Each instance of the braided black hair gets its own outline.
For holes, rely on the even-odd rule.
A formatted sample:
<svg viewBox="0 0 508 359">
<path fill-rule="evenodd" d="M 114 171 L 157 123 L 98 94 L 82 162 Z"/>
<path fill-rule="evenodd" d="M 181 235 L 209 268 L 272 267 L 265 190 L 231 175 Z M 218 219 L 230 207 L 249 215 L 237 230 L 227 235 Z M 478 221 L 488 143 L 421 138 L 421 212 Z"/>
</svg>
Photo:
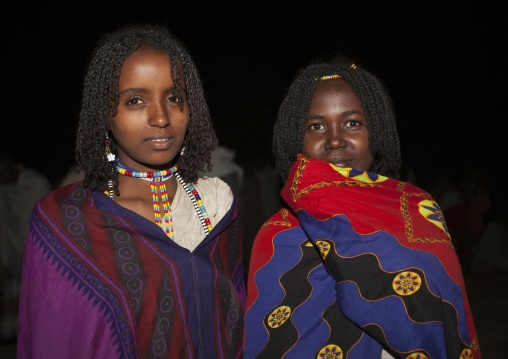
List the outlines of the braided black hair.
<svg viewBox="0 0 508 359">
<path fill-rule="evenodd" d="M 336 74 L 341 76 L 353 90 L 361 102 L 366 116 L 369 135 L 369 148 L 375 161 L 369 171 L 393 178 L 399 178 L 400 162 L 400 147 L 394 112 L 390 97 L 386 89 L 379 79 L 361 67 L 353 68 L 352 61 L 341 55 L 336 55 L 330 60 L 323 60 L 311 64 L 297 73 L 279 110 L 278 117 L 274 130 L 273 145 L 273 151 L 278 172 L 285 183 L 291 167 L 295 162 L 298 154 L 302 152 L 305 127 L 309 112 L 311 99 L 321 77 Z"/>
<path fill-rule="evenodd" d="M 107 182 L 112 179 L 115 183 L 115 193 L 119 195 L 114 161 L 109 163 L 104 157 L 105 150 L 104 142 L 110 118 L 116 114 L 119 100 L 118 85 L 122 65 L 128 57 L 136 51 L 143 48 L 165 52 L 169 57 L 173 82 L 177 91 L 176 95 L 180 97 L 181 110 L 183 110 L 182 91 L 182 75 L 184 79 L 189 113 L 185 143 L 186 148 L 184 156 L 179 156 L 176 160 L 182 177 L 189 182 L 197 181 L 199 171 L 211 168 L 211 153 L 218 143 L 205 99 L 199 75 L 188 52 L 182 43 L 163 25 L 148 24 L 123 27 L 103 37 L 93 52 L 85 78 L 76 144 L 76 160 L 81 170 L 85 171 L 84 185 L 90 189 L 102 191 L 107 188 Z M 111 151 L 117 156 L 116 142 L 109 131 Z"/>
</svg>

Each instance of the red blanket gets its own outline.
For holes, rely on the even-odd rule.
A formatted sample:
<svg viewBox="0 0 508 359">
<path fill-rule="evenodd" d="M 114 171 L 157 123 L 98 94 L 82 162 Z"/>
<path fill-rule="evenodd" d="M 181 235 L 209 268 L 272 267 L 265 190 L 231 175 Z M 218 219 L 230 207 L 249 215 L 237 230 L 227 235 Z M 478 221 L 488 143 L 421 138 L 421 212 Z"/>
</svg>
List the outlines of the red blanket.
<svg viewBox="0 0 508 359">
<path fill-rule="evenodd" d="M 261 348 L 264 356 L 271 349 L 270 342 L 278 338 L 277 351 L 288 341 L 288 353 L 304 339 L 305 325 L 314 325 L 317 329 L 320 321 L 327 321 L 329 337 L 315 337 L 314 342 L 320 343 L 314 354 L 341 352 L 349 358 L 366 356 L 374 345 L 360 335 L 349 343 L 337 344 L 344 335 L 334 336 L 334 328 L 327 316 L 331 310 L 329 305 L 315 322 L 310 317 L 325 296 L 314 295 L 327 280 L 312 279 L 317 267 L 312 265 L 297 285 L 301 287 L 309 281 L 308 294 L 298 293 L 303 300 L 291 306 L 292 287 L 286 279 L 294 268 L 303 267 L 307 237 L 318 251 L 327 274 L 335 282 L 336 301 L 345 317 L 397 357 L 444 358 L 480 358 L 479 347 L 467 298 L 460 266 L 441 211 L 436 203 L 428 193 L 409 184 L 359 170 L 336 167 L 326 162 L 301 157 L 293 167 L 282 194 L 291 211 L 281 211 L 265 225 L 256 239 L 252 254 L 249 287 L 248 309 L 246 319 L 246 357 L 255 357 Z M 301 253 L 289 269 L 285 267 L 284 260 L 292 261 L 291 243 L 301 236 L 293 251 Z M 249 345 L 249 338 L 263 341 L 266 336 L 266 345 Z M 281 317 L 285 319 L 273 327 L 273 319 Z M 292 230 L 299 226 L 304 231 L 302 236 Z M 270 278 L 280 273 L 280 278 L 275 283 Z M 284 325 L 294 327 L 295 337 Z M 265 322 L 263 326 L 256 324 L 259 318 Z M 279 286 L 283 289 L 278 300 Z"/>
</svg>

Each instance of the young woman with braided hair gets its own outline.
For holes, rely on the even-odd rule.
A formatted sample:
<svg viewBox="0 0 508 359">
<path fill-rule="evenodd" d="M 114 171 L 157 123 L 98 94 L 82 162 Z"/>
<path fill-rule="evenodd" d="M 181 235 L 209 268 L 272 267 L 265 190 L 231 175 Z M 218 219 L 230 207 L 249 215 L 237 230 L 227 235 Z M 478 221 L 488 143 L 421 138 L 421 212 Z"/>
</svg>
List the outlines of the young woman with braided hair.
<svg viewBox="0 0 508 359">
<path fill-rule="evenodd" d="M 25 253 L 20 308 L 18 358 L 143 358 L 147 357 L 182 358 L 208 358 L 239 357 L 242 351 L 244 301 L 242 243 L 236 199 L 228 185 L 216 178 L 198 178 L 198 172 L 211 166 L 211 153 L 217 142 L 197 71 L 185 47 L 164 27 L 155 25 L 141 25 L 122 28 L 105 36 L 94 50 L 85 80 L 76 147 L 76 158 L 85 175 L 84 180 L 59 189 L 41 200 L 33 211 Z"/>
<path fill-rule="evenodd" d="M 398 181 L 400 162 L 399 142 L 394 113 L 388 92 L 375 76 L 342 56 L 331 60 L 314 63 L 297 74 L 280 108 L 274 134 L 273 150 L 278 170 L 285 184 L 281 194 L 287 205 L 264 224 L 255 239 L 250 262 L 245 330 L 245 358 L 378 358 L 382 357 L 413 358 L 480 358 L 479 348 L 464 286 L 461 270 L 440 209 L 428 193 L 407 183 Z"/>
</svg>

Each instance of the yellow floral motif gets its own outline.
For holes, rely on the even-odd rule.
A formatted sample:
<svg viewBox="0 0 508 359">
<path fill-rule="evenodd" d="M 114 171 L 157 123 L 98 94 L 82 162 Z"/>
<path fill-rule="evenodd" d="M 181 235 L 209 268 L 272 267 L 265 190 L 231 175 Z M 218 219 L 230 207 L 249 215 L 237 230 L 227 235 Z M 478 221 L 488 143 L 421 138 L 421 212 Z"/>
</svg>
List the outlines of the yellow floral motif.
<svg viewBox="0 0 508 359">
<path fill-rule="evenodd" d="M 410 354 L 410 355 L 405 358 L 407 359 L 427 359 L 429 358 L 425 355 L 420 353 L 414 353 Z"/>
<path fill-rule="evenodd" d="M 276 328 L 282 325 L 289 318 L 291 313 L 291 309 L 287 306 L 280 306 L 271 313 L 268 319 L 268 325 L 272 328 Z"/>
<path fill-rule="evenodd" d="M 343 353 L 340 347 L 336 345 L 332 344 L 331 344 L 324 347 L 320 350 L 318 354 L 318 358 L 323 359 L 342 359 L 343 357 Z"/>
<path fill-rule="evenodd" d="M 448 229 L 446 225 L 444 217 L 441 210 L 436 202 L 431 200 L 424 200 L 418 203 L 419 209 L 420 214 L 424 217 L 429 221 L 440 228 L 450 237 Z"/>
<path fill-rule="evenodd" d="M 413 294 L 419 290 L 421 286 L 421 280 L 420 276 L 416 273 L 408 271 L 398 274 L 394 279 L 392 284 L 393 288 L 397 294 L 406 296 Z"/>
<path fill-rule="evenodd" d="M 364 171 L 352 168 L 340 167 L 330 164 L 330 166 L 338 172 L 345 177 L 351 178 L 362 182 L 369 183 L 378 183 L 386 181 L 387 177 Z"/>
<path fill-rule="evenodd" d="M 463 350 L 460 356 L 460 359 L 471 359 L 473 358 L 472 351 L 469 349 L 467 348 Z"/>
<path fill-rule="evenodd" d="M 320 251 L 323 260 L 327 258 L 326 257 L 330 249 L 330 244 L 324 241 L 318 240 L 317 242 L 316 240 L 316 245 L 317 245 Z"/>
</svg>

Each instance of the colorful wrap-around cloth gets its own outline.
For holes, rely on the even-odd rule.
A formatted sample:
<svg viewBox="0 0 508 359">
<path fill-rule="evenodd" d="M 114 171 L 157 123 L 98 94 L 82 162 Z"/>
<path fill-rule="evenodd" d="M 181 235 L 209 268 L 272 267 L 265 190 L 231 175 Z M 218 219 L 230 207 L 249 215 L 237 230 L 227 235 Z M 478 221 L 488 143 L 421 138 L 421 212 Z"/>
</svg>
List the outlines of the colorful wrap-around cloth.
<svg viewBox="0 0 508 359">
<path fill-rule="evenodd" d="M 290 173 L 282 195 L 289 207 L 278 212 L 262 227 L 255 240 L 250 264 L 247 309 L 245 321 L 245 358 L 380 358 L 382 348 L 399 358 L 480 358 L 479 346 L 465 290 L 461 269 L 440 209 L 428 193 L 409 184 L 359 170 L 336 167 L 328 163 L 300 156 Z"/>
<path fill-rule="evenodd" d="M 171 241 L 157 225 L 118 205 L 102 193 L 89 191 L 80 184 L 73 184 L 51 193 L 37 204 L 32 214 L 24 259 L 23 279 L 21 293 L 17 358 L 240 358 L 243 350 L 243 315 L 245 304 L 245 289 L 243 279 L 242 241 L 236 202 L 200 245 L 192 252 Z"/>
</svg>

